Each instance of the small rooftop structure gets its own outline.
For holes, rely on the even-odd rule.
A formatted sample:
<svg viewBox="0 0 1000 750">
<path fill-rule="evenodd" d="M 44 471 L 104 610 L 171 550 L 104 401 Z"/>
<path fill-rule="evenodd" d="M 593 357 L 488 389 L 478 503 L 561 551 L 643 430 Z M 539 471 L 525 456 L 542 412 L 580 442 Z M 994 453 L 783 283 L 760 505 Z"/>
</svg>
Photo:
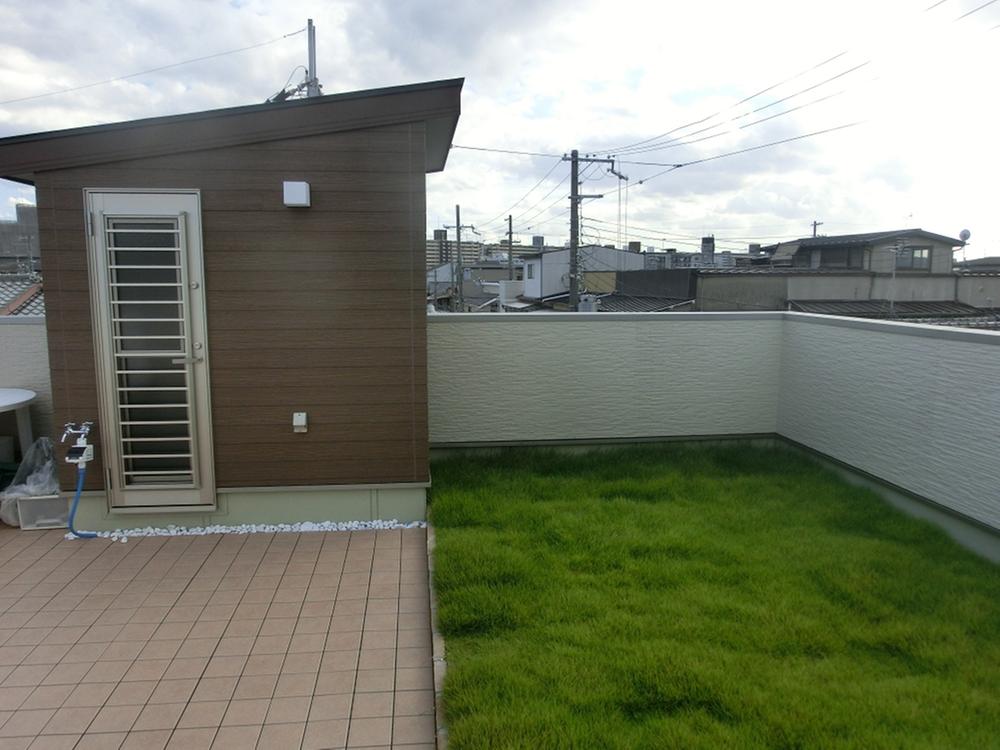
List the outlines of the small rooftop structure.
<svg viewBox="0 0 1000 750">
<path fill-rule="evenodd" d="M 200 526 L 221 515 L 234 522 L 423 517 L 429 476 L 426 407 L 426 301 L 421 269 L 425 254 L 425 173 L 443 170 L 459 116 L 462 78 L 0 138 L 0 176 L 37 186 L 41 260 L 49 272 L 44 281 L 49 360 L 55 423 L 94 421 L 96 456 L 89 469 L 78 523 L 84 528 L 145 524 L 150 514 L 171 512 L 174 524 Z M 74 467 L 59 460 L 62 489 L 75 486 Z M 26 288 L 17 299 L 17 313 L 35 301 Z"/>
</svg>

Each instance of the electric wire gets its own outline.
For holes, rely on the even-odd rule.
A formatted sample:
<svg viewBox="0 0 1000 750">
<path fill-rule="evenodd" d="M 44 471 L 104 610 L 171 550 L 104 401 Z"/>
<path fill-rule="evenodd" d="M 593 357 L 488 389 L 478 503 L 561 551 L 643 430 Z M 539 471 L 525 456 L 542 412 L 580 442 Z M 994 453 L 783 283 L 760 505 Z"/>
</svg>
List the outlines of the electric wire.
<svg viewBox="0 0 1000 750">
<path fill-rule="evenodd" d="M 843 50 L 835 55 L 820 62 L 796 74 L 764 88 L 710 115 L 673 128 L 656 136 L 614 148 L 595 149 L 594 153 L 620 153 L 638 146 L 657 141 L 674 133 L 707 122 L 760 96 L 806 75 L 831 63 L 847 54 L 850 50 Z"/>
<path fill-rule="evenodd" d="M 488 147 L 459 145 L 452 143 L 451 148 L 476 151 L 487 152 L 510 154 L 528 156 L 555 158 L 562 158 L 565 154 L 557 154 L 536 152 Z"/>
<path fill-rule="evenodd" d="M 488 221 L 481 224 L 484 229 L 492 225 L 504 216 L 509 214 L 515 207 L 523 201 L 547 179 L 556 169 L 562 162 L 562 157 L 559 157 L 541 179 L 536 183 L 525 193 L 509 207 Z"/>
<path fill-rule="evenodd" d="M 615 155 L 624 156 L 652 152 L 709 139 L 726 133 L 715 134 L 698 139 L 682 142 L 688 137 L 719 128 L 765 110 L 826 85 L 857 71 L 871 64 L 870 59 L 853 67 L 779 99 L 714 125 L 644 147 L 640 149 L 620 150 Z M 766 122 L 826 101 L 845 92 L 844 90 L 783 111 L 745 124 L 738 129 L 745 129 Z"/>
<path fill-rule="evenodd" d="M 569 199 L 569 194 L 558 198 L 552 203 L 519 224 L 519 231 L 527 231 L 545 222 L 536 221 L 537 217 L 544 215 L 560 202 Z M 579 180 L 584 181 L 597 165 L 595 164 L 589 164 L 578 177 Z M 570 179 L 571 175 L 567 175 L 567 178 L 561 182 L 555 187 L 557 188 Z M 548 194 L 549 195 L 554 192 L 555 188 Z M 546 199 L 542 198 L 539 203 Z M 567 207 L 566 211 L 570 210 Z"/>
<path fill-rule="evenodd" d="M 177 62 L 86 84 L 33 95 L 0 101 L 0 106 L 34 100 L 92 88 L 103 85 L 127 80 L 141 76 L 181 66 L 243 52 L 273 44 L 306 31 L 303 27 L 302 29 L 265 41 L 247 46 Z"/>
<path fill-rule="evenodd" d="M 863 123 L 865 121 L 857 121 L 833 127 L 753 146 L 738 150 L 686 162 L 671 165 L 666 169 L 646 177 L 637 182 L 637 186 L 642 185 L 658 177 L 681 168 L 738 155 L 816 136 L 830 133 L 854 127 Z"/>
<path fill-rule="evenodd" d="M 975 8 L 961 15 L 954 19 L 956 22 L 965 18 L 997 2 L 997 0 L 986 0 L 988 1 Z"/>
</svg>

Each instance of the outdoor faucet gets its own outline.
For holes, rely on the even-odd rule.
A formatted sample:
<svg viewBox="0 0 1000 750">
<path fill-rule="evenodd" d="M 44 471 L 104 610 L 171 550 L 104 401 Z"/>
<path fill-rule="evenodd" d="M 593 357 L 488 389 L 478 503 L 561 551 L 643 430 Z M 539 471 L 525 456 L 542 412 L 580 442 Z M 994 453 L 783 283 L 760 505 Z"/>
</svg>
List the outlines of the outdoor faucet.
<svg viewBox="0 0 1000 750">
<path fill-rule="evenodd" d="M 84 441 L 90 430 L 94 422 L 87 421 L 80 423 L 79 428 L 76 423 L 71 422 L 64 425 L 64 432 L 60 442 L 64 443 L 67 437 L 74 435 L 79 435 Z"/>
<path fill-rule="evenodd" d="M 86 463 L 94 459 L 94 446 L 88 443 L 87 437 L 93 423 L 88 421 L 80 423 L 79 427 L 74 423 L 65 423 L 64 428 L 64 433 L 60 442 L 65 442 L 67 437 L 77 435 L 76 439 L 72 446 L 67 450 L 66 463 L 76 463 L 80 469 L 84 468 Z"/>
</svg>

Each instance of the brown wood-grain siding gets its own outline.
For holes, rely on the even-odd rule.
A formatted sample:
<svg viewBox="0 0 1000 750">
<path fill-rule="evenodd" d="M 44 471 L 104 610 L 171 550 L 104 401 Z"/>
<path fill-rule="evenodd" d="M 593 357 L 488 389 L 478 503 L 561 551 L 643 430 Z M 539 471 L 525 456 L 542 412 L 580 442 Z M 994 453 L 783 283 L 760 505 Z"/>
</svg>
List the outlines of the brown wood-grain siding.
<svg viewBox="0 0 1000 750">
<path fill-rule="evenodd" d="M 219 487 L 419 482 L 428 480 L 426 341 L 423 256 L 425 240 L 425 132 L 420 123 L 40 173 L 36 178 L 52 382 L 57 423 L 97 418 L 98 403 L 87 266 L 83 188 L 172 188 L 201 190 L 201 199 L 216 482 Z M 310 182 L 312 206 L 306 210 L 283 207 L 282 182 L 286 179 Z M 88 474 L 87 489 L 104 488 L 102 453 L 98 435 L 97 457 Z M 309 412 L 309 433 L 292 433 L 293 411 Z M 61 466 L 62 486 L 72 486 L 72 466 Z"/>
</svg>

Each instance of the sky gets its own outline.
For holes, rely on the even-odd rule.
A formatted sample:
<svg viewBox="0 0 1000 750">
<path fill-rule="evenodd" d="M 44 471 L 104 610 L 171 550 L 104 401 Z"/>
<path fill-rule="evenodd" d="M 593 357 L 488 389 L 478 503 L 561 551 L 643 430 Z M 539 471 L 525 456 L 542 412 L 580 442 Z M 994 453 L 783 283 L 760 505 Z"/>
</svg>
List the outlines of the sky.
<svg viewBox="0 0 1000 750">
<path fill-rule="evenodd" d="M 454 205 L 485 241 L 499 240 L 512 213 L 516 241 L 544 234 L 547 244 L 563 244 L 569 233 L 568 166 L 560 157 L 572 149 L 615 159 L 619 179 L 600 163 L 582 165 L 583 193 L 597 195 L 582 205 L 584 241 L 693 249 L 702 235 L 715 234 L 718 248 L 735 250 L 811 234 L 814 220 L 825 235 L 919 227 L 956 238 L 963 228 L 972 231 L 967 258 L 1000 254 L 1000 151 L 995 143 L 1000 103 L 995 94 L 1000 63 L 1000 3 L 995 0 L 838 0 L 834 2 L 771 1 L 710 3 L 511 0 L 502 4 L 432 0 L 290 2 L 274 0 L 89 2 L 0 0 L 0 137 L 18 134 L 255 103 L 302 78 L 307 42 L 302 29 L 308 16 L 317 24 L 318 75 L 326 94 L 464 76 L 461 116 L 446 169 L 427 178 L 427 231 L 454 223 Z M 16 202 L 34 200 L 32 189 L 0 180 L 0 218 L 12 218 Z M 37 96 L 253 45 L 247 50 L 51 96 Z"/>
</svg>

